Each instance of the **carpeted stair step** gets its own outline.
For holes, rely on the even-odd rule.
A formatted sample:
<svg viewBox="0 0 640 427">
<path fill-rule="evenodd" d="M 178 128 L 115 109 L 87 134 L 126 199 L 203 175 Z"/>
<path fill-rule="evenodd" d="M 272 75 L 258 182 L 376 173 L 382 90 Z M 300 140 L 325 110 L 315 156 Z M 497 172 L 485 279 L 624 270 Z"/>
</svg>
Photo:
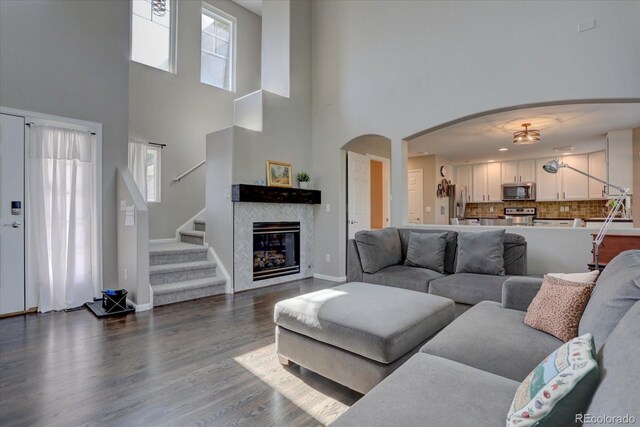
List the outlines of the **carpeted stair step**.
<svg viewBox="0 0 640 427">
<path fill-rule="evenodd" d="M 206 261 L 207 259 L 208 245 L 199 245 L 180 242 L 171 242 L 167 243 L 154 243 L 149 245 L 150 253 L 150 266 L 181 263 L 186 262 Z"/>
<path fill-rule="evenodd" d="M 215 276 L 198 279 L 171 283 L 152 285 L 154 306 L 158 306 L 178 302 L 196 299 L 225 293 L 225 279 Z"/>
<path fill-rule="evenodd" d="M 150 266 L 150 281 L 151 285 L 155 285 L 192 280 L 215 276 L 217 266 L 215 262 L 206 260 L 201 261 L 171 264 L 165 264 Z"/>
<path fill-rule="evenodd" d="M 206 230 L 206 225 L 205 221 L 201 220 L 195 220 L 193 221 L 194 225 L 194 230 L 196 231 L 200 231 L 205 232 Z"/>
<path fill-rule="evenodd" d="M 204 238 L 205 234 L 204 231 L 200 231 L 192 230 L 194 231 L 187 230 L 183 231 L 180 231 L 180 238 L 181 242 L 202 245 L 204 244 Z"/>
</svg>

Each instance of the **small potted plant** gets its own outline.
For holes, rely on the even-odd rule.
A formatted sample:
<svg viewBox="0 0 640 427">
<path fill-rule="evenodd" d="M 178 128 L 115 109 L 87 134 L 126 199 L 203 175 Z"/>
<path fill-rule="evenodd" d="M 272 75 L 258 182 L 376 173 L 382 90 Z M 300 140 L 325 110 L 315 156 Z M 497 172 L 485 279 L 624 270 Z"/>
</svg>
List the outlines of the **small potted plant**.
<svg viewBox="0 0 640 427">
<path fill-rule="evenodd" d="M 305 172 L 299 172 L 297 175 L 297 179 L 299 183 L 299 188 L 303 189 L 307 189 L 310 178 L 309 174 Z"/>
</svg>

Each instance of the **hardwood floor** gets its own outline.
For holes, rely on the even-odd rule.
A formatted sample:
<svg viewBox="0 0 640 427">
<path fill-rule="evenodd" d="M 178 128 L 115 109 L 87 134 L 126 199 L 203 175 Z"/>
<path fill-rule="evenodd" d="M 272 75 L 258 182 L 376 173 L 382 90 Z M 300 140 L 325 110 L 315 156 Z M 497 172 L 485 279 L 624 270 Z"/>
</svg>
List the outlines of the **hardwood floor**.
<svg viewBox="0 0 640 427">
<path fill-rule="evenodd" d="M 151 311 L 101 321 L 87 310 L 65 313 L 33 314 L 0 320 L 0 426 L 121 426 L 128 425 L 179 426 L 238 426 L 242 425 L 273 426 L 307 426 L 327 424 L 336 418 L 361 396 L 357 393 L 297 366 L 285 368 L 278 363 L 274 350 L 273 307 L 278 300 L 336 285 L 331 282 L 309 279 L 233 296 L 219 296 L 158 307 Z"/>
</svg>

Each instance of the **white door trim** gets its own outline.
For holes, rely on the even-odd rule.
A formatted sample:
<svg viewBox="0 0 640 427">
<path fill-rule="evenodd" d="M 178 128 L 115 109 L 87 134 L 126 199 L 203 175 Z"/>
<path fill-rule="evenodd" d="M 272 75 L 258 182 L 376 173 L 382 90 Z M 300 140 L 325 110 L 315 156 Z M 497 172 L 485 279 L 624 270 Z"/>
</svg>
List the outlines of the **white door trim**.
<svg viewBox="0 0 640 427">
<path fill-rule="evenodd" d="M 96 213 L 98 226 L 95 247 L 97 258 L 97 263 L 96 267 L 97 271 L 98 289 L 103 289 L 103 270 L 102 237 L 103 215 L 102 203 L 103 199 L 102 194 L 102 123 L 87 121 L 71 118 L 0 106 L 0 113 L 17 116 L 25 118 L 25 122 L 44 122 L 51 125 L 58 125 L 73 128 L 79 130 L 87 130 L 95 133 L 96 141 L 96 178 L 95 187 L 96 201 Z M 38 306 L 38 290 L 33 288 L 32 278 L 29 269 L 25 269 L 26 297 L 26 308 L 29 309 Z M 27 147 L 30 136 L 28 125 L 25 128 L 25 162 L 28 157 Z M 25 172 L 25 198 L 27 198 L 28 184 L 28 174 Z M 29 204 L 25 202 L 24 206 L 25 218 L 28 217 Z M 29 244 L 28 239 L 25 239 L 25 254 L 29 254 Z M 25 219 L 25 234 L 28 226 Z"/>
<path fill-rule="evenodd" d="M 421 178 L 421 183 L 420 187 L 422 187 L 423 193 L 424 193 L 424 170 L 422 169 L 410 169 L 408 170 L 407 171 L 407 178 L 410 173 L 419 173 Z M 420 221 L 420 222 L 416 224 L 424 224 L 424 194 L 421 193 L 420 198 L 421 202 L 421 206 L 419 207 Z M 408 221 L 408 214 L 405 220 Z M 407 186 L 407 195 L 408 193 L 408 184 Z"/>
</svg>

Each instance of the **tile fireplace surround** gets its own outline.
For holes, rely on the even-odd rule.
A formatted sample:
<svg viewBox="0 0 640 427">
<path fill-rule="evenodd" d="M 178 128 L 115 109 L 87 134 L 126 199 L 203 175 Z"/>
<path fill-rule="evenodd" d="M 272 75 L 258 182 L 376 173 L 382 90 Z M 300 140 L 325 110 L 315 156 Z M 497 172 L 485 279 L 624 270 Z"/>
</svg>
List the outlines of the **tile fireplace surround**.
<svg viewBox="0 0 640 427">
<path fill-rule="evenodd" d="M 263 203 L 235 202 L 234 208 L 234 288 L 236 292 L 267 286 L 313 276 L 313 205 L 307 204 L 279 203 Z M 253 222 L 300 222 L 300 273 L 256 281 L 253 278 Z"/>
</svg>

